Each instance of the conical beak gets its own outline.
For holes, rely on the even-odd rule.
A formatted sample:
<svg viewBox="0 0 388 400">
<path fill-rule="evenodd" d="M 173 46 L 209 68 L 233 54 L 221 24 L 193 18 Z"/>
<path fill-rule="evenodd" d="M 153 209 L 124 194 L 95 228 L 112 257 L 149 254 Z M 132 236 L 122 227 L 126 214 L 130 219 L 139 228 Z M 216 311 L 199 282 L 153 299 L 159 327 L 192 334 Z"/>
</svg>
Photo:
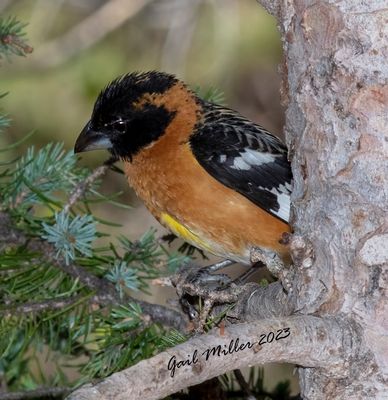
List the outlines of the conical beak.
<svg viewBox="0 0 388 400">
<path fill-rule="evenodd" d="M 74 152 L 77 153 L 93 150 L 100 149 L 108 149 L 112 148 L 112 144 L 108 136 L 104 133 L 96 131 L 91 129 L 91 125 L 90 120 L 83 129 L 76 141 L 74 148 Z"/>
</svg>

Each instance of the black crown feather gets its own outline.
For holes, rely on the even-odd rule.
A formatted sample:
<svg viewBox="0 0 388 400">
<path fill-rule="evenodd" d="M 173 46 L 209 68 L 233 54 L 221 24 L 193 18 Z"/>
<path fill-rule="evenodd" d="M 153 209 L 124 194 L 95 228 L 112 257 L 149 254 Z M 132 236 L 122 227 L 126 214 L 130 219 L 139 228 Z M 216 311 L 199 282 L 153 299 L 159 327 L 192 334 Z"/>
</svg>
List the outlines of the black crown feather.
<svg viewBox="0 0 388 400">
<path fill-rule="evenodd" d="M 96 101 L 93 112 L 93 116 L 96 116 L 102 109 L 105 113 L 115 108 L 124 101 L 128 104 L 130 104 L 140 98 L 146 93 L 163 93 L 173 86 L 178 81 L 176 77 L 173 75 L 156 71 L 150 71 L 148 72 L 134 72 L 120 76 L 108 84 L 100 93 Z"/>
</svg>

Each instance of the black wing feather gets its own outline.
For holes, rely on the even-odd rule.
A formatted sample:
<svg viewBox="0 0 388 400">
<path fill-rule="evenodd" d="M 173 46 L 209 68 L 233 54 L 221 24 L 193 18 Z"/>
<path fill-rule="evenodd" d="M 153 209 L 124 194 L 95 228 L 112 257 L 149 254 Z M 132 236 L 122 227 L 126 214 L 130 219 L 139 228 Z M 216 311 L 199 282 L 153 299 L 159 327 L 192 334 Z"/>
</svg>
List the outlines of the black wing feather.
<svg viewBox="0 0 388 400">
<path fill-rule="evenodd" d="M 228 187 L 235 190 L 257 205 L 284 221 L 288 223 L 289 204 L 292 176 L 290 164 L 287 158 L 287 149 L 281 141 L 260 126 L 244 118 L 234 111 L 203 101 L 204 117 L 202 123 L 198 125 L 195 132 L 190 139 L 190 144 L 193 152 L 199 163 L 216 179 Z"/>
</svg>

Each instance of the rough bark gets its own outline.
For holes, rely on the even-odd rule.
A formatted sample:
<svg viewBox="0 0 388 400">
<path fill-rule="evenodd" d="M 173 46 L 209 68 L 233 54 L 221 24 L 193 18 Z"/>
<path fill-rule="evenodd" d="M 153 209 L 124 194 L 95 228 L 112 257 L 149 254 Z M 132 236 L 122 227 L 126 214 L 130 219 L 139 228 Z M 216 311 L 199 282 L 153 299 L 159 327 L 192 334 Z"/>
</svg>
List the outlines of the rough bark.
<svg viewBox="0 0 388 400">
<path fill-rule="evenodd" d="M 295 181 L 293 195 L 294 212 L 293 227 L 299 238 L 299 253 L 296 258 L 290 299 L 300 313 L 327 316 L 345 315 L 361 327 L 364 345 L 349 366 L 348 379 L 334 379 L 321 370 L 301 368 L 299 372 L 303 399 L 388 399 L 388 304 L 387 297 L 388 275 L 388 223 L 387 219 L 388 193 L 387 177 L 388 173 L 388 71 L 387 67 L 388 47 L 388 9 L 386 0 L 356 1 L 352 0 L 330 1 L 295 0 L 278 2 L 271 10 L 277 18 L 282 35 L 284 52 L 283 77 L 283 96 L 287 105 L 286 130 Z M 303 263 L 305 249 L 312 254 L 312 262 Z"/>
</svg>

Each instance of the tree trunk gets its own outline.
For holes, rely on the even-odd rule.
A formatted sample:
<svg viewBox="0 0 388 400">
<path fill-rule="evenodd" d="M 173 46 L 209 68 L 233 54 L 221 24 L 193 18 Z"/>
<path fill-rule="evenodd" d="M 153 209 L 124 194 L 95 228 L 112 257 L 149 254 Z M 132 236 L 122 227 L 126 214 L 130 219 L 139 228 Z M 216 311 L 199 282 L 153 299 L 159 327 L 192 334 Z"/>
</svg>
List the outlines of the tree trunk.
<svg viewBox="0 0 388 400">
<path fill-rule="evenodd" d="M 360 334 L 360 352 L 345 363 L 344 378 L 338 379 L 317 368 L 300 368 L 299 373 L 303 399 L 388 399 L 388 306 L 387 297 L 388 275 L 388 213 L 388 134 L 388 66 L 388 5 L 386 0 L 357 1 L 353 0 L 326 1 L 294 0 L 293 1 L 260 1 L 278 20 L 282 35 L 284 54 L 282 94 L 287 105 L 286 130 L 295 181 L 292 198 L 294 206 L 293 228 L 299 239 L 293 246 L 295 264 L 292 281 L 292 299 L 299 313 L 342 318 L 357 323 Z"/>
</svg>

